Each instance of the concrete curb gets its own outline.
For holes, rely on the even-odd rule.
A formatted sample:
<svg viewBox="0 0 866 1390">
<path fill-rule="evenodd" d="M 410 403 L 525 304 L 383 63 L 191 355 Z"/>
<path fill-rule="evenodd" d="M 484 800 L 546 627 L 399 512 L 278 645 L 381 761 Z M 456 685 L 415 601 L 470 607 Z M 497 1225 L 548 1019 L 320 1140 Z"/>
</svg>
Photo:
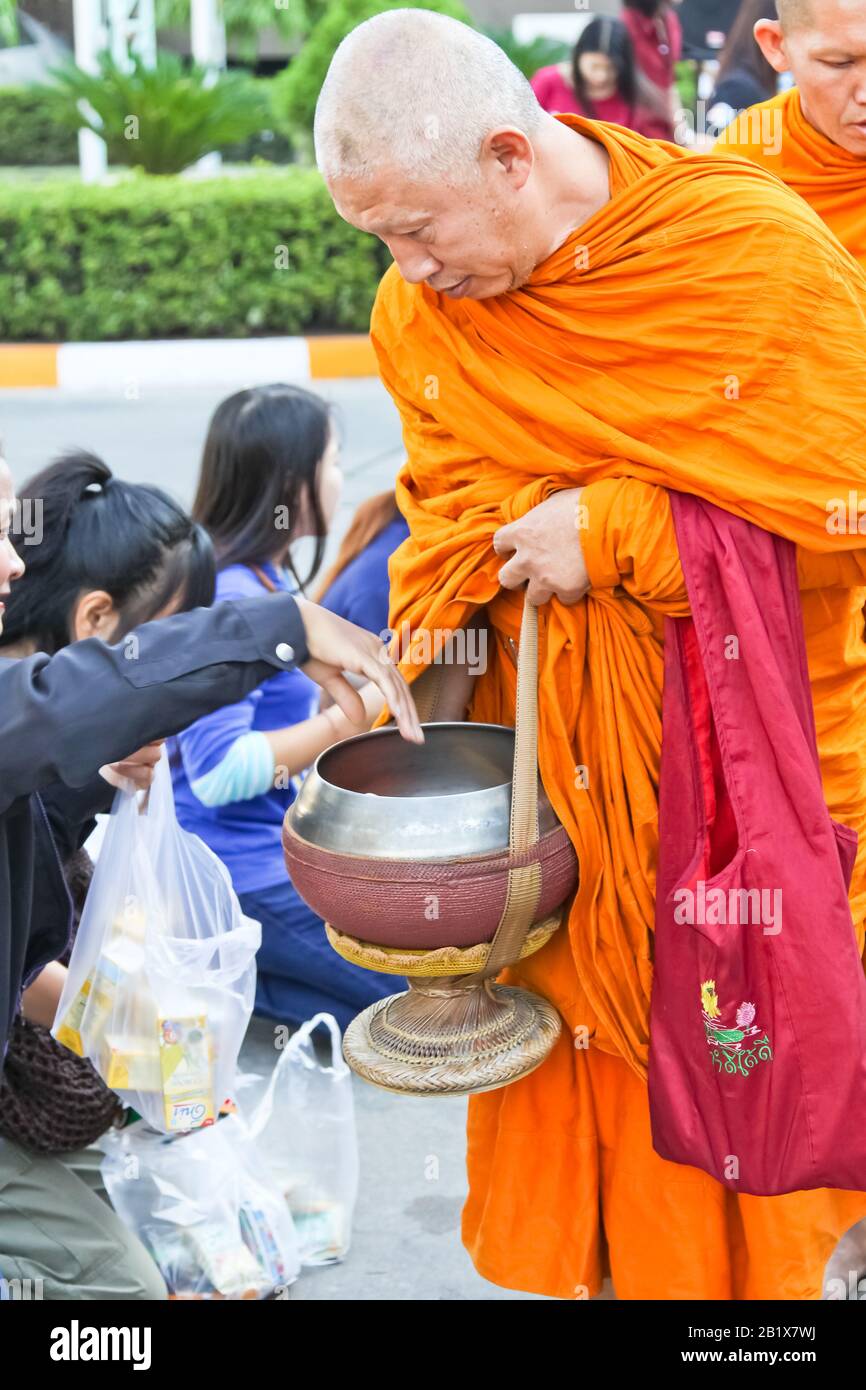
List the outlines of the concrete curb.
<svg viewBox="0 0 866 1390">
<path fill-rule="evenodd" d="M 130 393 L 142 386 L 236 386 L 273 381 L 303 383 L 327 378 L 376 376 L 376 358 L 367 334 L 272 338 L 181 340 L 51 344 L 0 344 L 0 389 L 51 388 L 70 393 L 103 390 Z"/>
</svg>

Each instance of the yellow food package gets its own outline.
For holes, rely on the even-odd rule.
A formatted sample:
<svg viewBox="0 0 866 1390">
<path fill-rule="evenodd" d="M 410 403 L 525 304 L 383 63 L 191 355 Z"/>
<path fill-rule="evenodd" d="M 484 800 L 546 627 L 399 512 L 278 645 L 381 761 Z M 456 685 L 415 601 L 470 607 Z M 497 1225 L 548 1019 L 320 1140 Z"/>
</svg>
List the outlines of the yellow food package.
<svg viewBox="0 0 866 1390">
<path fill-rule="evenodd" d="M 97 961 L 92 977 L 92 984 L 80 1027 L 81 1038 L 88 1055 L 93 1056 L 100 1048 L 103 1034 L 107 1028 L 115 1035 L 121 1032 L 127 1035 L 151 1036 L 156 1007 L 149 990 L 144 969 L 144 953 L 140 946 L 127 939 L 115 938 L 105 945 Z"/>
<path fill-rule="evenodd" d="M 80 1057 L 84 1057 L 84 1049 L 80 1030 L 83 1017 L 91 991 L 93 980 L 92 972 L 84 982 L 67 1011 L 55 1035 L 56 1040 Z"/>
<path fill-rule="evenodd" d="M 125 939 L 140 944 L 144 944 L 148 922 L 148 918 L 143 910 L 134 899 L 128 901 L 122 912 L 112 922 L 109 939 L 113 942 L 119 939 Z"/>
<path fill-rule="evenodd" d="M 158 1023 L 159 1051 L 166 1128 L 170 1131 L 194 1128 L 213 1121 L 216 1113 L 213 1092 L 212 1049 L 206 1014 L 187 1017 L 160 1016 Z"/>
<path fill-rule="evenodd" d="M 110 1088 L 120 1091 L 162 1091 L 162 1086 L 159 1059 L 159 1049 L 154 1039 L 147 1037 L 123 1036 L 116 1034 L 106 1034 L 103 1039 L 100 1060 L 100 1074 Z"/>
</svg>

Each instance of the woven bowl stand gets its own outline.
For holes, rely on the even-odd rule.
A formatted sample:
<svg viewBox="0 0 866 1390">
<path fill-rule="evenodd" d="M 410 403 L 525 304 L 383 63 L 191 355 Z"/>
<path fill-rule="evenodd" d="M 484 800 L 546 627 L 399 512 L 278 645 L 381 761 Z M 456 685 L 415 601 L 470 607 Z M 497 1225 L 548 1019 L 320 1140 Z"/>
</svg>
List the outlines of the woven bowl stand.
<svg viewBox="0 0 866 1390">
<path fill-rule="evenodd" d="M 493 983 L 503 968 L 543 947 L 560 924 L 561 911 L 536 921 L 542 880 L 539 861 L 509 869 L 506 903 L 492 941 L 467 948 L 444 947 L 429 951 L 374 946 L 325 925 L 330 944 L 341 956 L 368 969 L 407 976 L 410 989 L 376 1002 L 357 1016 L 345 1031 L 343 1050 L 348 1064 L 359 1077 L 385 1090 L 406 1095 L 467 1095 L 496 1089 L 526 1077 L 547 1058 L 561 1030 L 560 1016 L 548 1001 L 525 989 Z M 515 739 L 509 845 L 513 854 L 531 850 L 539 841 L 537 728 L 538 634 L 537 609 L 525 599 L 518 652 Z M 434 663 L 414 682 L 413 691 L 422 723 L 433 721 L 443 678 L 443 665 Z"/>
</svg>

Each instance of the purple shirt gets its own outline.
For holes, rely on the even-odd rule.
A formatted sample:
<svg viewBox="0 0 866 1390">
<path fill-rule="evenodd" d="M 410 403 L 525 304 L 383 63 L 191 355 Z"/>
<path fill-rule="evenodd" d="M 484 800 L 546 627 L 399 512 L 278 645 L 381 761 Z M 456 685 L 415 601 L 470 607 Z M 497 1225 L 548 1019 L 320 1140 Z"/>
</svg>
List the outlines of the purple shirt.
<svg viewBox="0 0 866 1390">
<path fill-rule="evenodd" d="M 297 780 L 247 800 L 209 808 L 199 801 L 189 785 L 218 765 L 238 738 L 252 730 L 271 731 L 297 724 L 317 713 L 319 687 L 300 670 L 280 672 L 238 703 L 228 705 L 196 722 L 171 742 L 171 759 L 177 815 L 182 827 L 198 835 L 226 864 L 237 892 L 254 892 L 287 881 L 280 835 L 284 816 L 296 797 Z M 215 601 L 262 595 L 267 592 L 252 571 L 244 565 L 231 565 L 217 575 Z M 263 569 L 281 591 L 292 592 L 292 587 L 276 567 L 264 564 Z"/>
</svg>

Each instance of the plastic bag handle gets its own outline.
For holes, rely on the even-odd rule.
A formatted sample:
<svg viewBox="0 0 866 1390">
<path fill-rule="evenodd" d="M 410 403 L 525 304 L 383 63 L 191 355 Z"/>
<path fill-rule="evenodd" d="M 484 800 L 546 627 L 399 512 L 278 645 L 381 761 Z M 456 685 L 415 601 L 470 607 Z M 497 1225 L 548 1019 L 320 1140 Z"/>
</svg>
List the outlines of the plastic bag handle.
<svg viewBox="0 0 866 1390">
<path fill-rule="evenodd" d="M 331 1066 L 323 1069 L 341 1074 L 349 1070 L 342 1053 L 342 1037 L 340 1028 L 335 1017 L 328 1013 L 320 1012 L 302 1024 L 289 1040 L 286 1051 L 297 1052 L 305 1066 L 312 1067 L 317 1065 L 315 1057 L 310 1055 L 309 1045 L 313 1031 L 322 1023 L 328 1030 L 331 1041 Z"/>
<path fill-rule="evenodd" d="M 183 962 L 184 975 L 191 987 L 205 985 L 215 988 L 232 983 L 246 969 L 249 958 L 257 952 L 261 943 L 261 924 L 254 919 L 241 915 L 239 925 L 217 936 L 194 938 L 166 936 L 148 929 L 149 969 L 158 975 L 169 976 Z M 228 958 L 228 964 L 216 967 L 211 964 L 217 955 Z"/>
</svg>

